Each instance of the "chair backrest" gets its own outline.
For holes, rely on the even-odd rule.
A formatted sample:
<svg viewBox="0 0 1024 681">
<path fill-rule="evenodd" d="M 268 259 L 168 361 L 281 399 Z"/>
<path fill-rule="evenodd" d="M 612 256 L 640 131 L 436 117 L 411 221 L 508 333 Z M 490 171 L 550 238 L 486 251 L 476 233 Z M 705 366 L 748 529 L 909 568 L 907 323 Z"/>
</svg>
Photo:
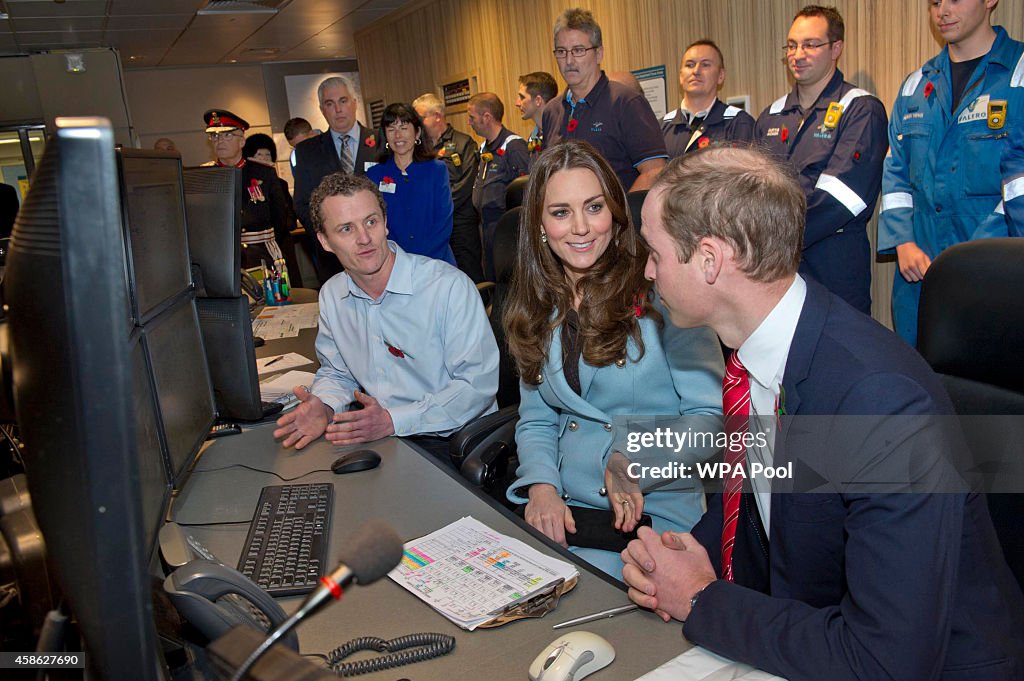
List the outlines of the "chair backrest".
<svg viewBox="0 0 1024 681">
<path fill-rule="evenodd" d="M 928 269 L 922 285 L 918 324 L 918 344 L 920 352 L 942 379 L 958 413 L 962 415 L 1024 415 L 1024 307 L 1021 303 L 1021 293 L 1024 289 L 1024 238 L 1001 238 L 970 241 L 951 247 L 938 256 Z M 1008 562 L 1019 582 L 1024 587 L 1024 532 L 1020 529 L 1020 518 L 1024 516 L 1024 494 L 988 494 L 988 501 L 992 519 Z M 964 428 L 974 453 L 1006 450 L 1006 434 L 985 428 Z"/>
<path fill-rule="evenodd" d="M 639 232 L 641 225 L 641 209 L 648 193 L 647 189 L 627 192 L 627 200 L 633 223 L 634 228 Z"/>
<path fill-rule="evenodd" d="M 526 186 L 530 177 L 525 175 L 511 181 L 507 186 L 505 195 L 506 201 L 506 210 L 520 207 L 522 204 Z"/>
<path fill-rule="evenodd" d="M 519 379 L 514 362 L 509 354 L 502 321 L 502 317 L 514 268 L 516 255 L 518 247 L 520 207 L 516 207 L 503 214 L 496 225 L 493 250 L 495 273 L 495 286 L 491 301 L 490 323 L 498 344 L 500 360 L 499 369 L 499 384 L 497 399 L 499 407 L 517 405 L 520 399 L 519 390 Z"/>
</svg>

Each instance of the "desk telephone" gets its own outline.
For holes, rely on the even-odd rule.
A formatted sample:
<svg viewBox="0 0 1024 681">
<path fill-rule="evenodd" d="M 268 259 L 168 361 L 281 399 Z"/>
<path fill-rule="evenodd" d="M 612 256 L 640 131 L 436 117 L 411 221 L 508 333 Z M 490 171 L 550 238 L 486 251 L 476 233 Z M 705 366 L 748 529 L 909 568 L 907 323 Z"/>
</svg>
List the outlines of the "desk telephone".
<svg viewBox="0 0 1024 681">
<path fill-rule="evenodd" d="M 164 588 L 176 608 L 186 620 L 210 640 L 217 639 L 237 624 L 247 624 L 260 631 L 266 632 L 284 621 L 287 616 L 279 605 L 272 597 L 235 569 L 226 565 L 176 523 L 167 523 L 161 528 L 159 539 L 162 559 L 173 572 L 164 580 Z M 298 638 L 296 632 L 291 632 L 281 641 L 298 652 Z"/>
<path fill-rule="evenodd" d="M 268 632 L 286 620 L 287 616 L 271 596 L 238 571 L 222 563 L 209 550 L 177 524 L 170 521 L 161 528 L 159 539 L 161 556 L 171 572 L 164 582 L 164 588 L 179 613 L 212 642 L 238 624 L 247 624 L 262 632 Z M 449 653 L 455 648 L 455 637 L 436 633 L 422 633 L 386 640 L 375 637 L 363 637 L 348 642 L 325 655 L 328 667 L 333 671 L 348 675 L 366 673 L 421 661 Z M 368 650 L 382 653 L 374 658 L 345 662 L 346 658 L 357 652 Z M 282 637 L 281 642 L 298 652 L 299 647 L 297 634 L 294 630 Z"/>
</svg>

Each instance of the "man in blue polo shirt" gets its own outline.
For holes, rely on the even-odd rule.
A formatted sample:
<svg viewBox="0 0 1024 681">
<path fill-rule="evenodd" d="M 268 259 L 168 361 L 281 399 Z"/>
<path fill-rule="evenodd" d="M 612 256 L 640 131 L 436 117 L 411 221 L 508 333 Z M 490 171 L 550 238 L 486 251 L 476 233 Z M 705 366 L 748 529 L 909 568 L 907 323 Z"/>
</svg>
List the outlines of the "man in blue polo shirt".
<svg viewBox="0 0 1024 681">
<path fill-rule="evenodd" d="M 779 157 L 787 160 L 797 173 L 807 199 L 807 215 L 800 272 L 814 278 L 858 310 L 870 315 L 871 252 L 866 229 L 881 187 L 882 165 L 887 148 L 886 133 L 887 120 L 884 106 L 875 96 L 845 81 L 836 64 L 844 48 L 844 22 L 836 8 L 809 5 L 798 12 L 790 28 L 784 49 L 787 64 L 795 82 L 794 90 L 774 102 L 757 119 L 753 139 Z"/>
<path fill-rule="evenodd" d="M 542 115 L 542 135 L 548 148 L 563 139 L 582 139 L 594 145 L 610 164 L 626 190 L 631 191 L 649 188 L 665 164 L 668 157 L 656 116 L 643 95 L 619 83 L 609 80 L 600 67 L 603 55 L 601 30 L 590 11 L 577 8 L 566 10 L 556 21 L 554 27 L 554 52 L 559 69 L 568 86 L 564 95 L 548 102 Z"/>
<path fill-rule="evenodd" d="M 712 40 L 703 39 L 693 42 L 684 52 L 679 73 L 680 90 L 683 94 L 679 109 L 669 112 L 662 120 L 661 126 L 668 152 L 672 158 L 704 148 L 716 141 L 730 141 L 749 142 L 753 134 L 754 120 L 748 113 L 737 107 L 725 104 L 716 96 L 725 79 L 724 55 Z"/>
<path fill-rule="evenodd" d="M 918 305 L 922 281 L 933 259 L 950 246 L 973 239 L 1009 235 L 1002 201 L 999 157 L 1024 114 L 1024 44 L 1010 38 L 1002 27 L 993 27 L 989 21 L 997 0 L 963 0 L 930 2 L 931 21 L 946 43 L 944 50 L 906 78 L 894 104 L 889 130 L 891 152 L 886 161 L 877 247 L 880 253 L 897 253 L 898 266 L 893 285 L 893 313 L 896 332 L 909 343 L 916 346 Z"/>
</svg>

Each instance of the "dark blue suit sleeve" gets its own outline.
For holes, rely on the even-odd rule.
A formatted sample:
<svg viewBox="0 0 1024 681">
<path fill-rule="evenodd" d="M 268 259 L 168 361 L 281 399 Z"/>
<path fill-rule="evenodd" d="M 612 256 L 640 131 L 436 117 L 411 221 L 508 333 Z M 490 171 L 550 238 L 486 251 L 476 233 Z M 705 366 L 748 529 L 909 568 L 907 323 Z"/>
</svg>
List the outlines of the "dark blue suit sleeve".
<svg viewBox="0 0 1024 681">
<path fill-rule="evenodd" d="M 773 596 L 720 580 L 707 587 L 684 627 L 686 638 L 721 655 L 750 664 L 793 681 L 809 680 L 858 681 L 864 679 L 938 679 L 943 670 L 953 603 L 966 595 L 956 593 L 966 494 L 874 493 L 856 491 L 838 494 L 838 517 L 823 518 L 820 504 L 772 495 L 772 532 L 801 533 L 809 541 L 838 532 L 843 539 L 843 563 L 806 566 L 807 556 L 783 557 L 778 569 L 794 569 L 793 561 L 800 561 L 799 571 L 822 575 L 823 583 L 836 582 L 846 587 L 838 605 L 819 607 L 778 594 Z M 927 419 L 920 419 L 920 432 L 884 428 L 865 430 L 855 442 L 839 442 L 839 433 L 821 446 L 829 451 L 854 453 L 855 461 L 840 462 L 840 474 L 862 476 L 883 461 L 888 464 L 911 463 L 923 436 L 929 445 L 936 443 Z M 924 389 L 907 377 L 885 373 L 865 377 L 843 400 L 839 413 L 926 414 L 940 411 Z M 840 433 L 849 440 L 849 428 Z"/>
</svg>

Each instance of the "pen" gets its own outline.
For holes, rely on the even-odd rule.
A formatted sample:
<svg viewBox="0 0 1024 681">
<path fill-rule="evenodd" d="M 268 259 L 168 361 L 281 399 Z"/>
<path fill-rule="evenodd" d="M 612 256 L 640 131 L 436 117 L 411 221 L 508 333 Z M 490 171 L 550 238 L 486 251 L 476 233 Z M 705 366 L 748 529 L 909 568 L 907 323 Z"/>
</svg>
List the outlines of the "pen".
<svg viewBox="0 0 1024 681">
<path fill-rule="evenodd" d="M 587 615 L 554 625 L 552 629 L 559 629 L 586 623 L 600 619 L 611 618 L 615 616 L 637 610 L 639 606 L 635 604 L 631 604 L 610 609 Z"/>
<path fill-rule="evenodd" d="M 267 367 L 283 359 L 285 355 L 281 355 L 271 360 L 264 365 L 264 367 Z"/>
</svg>

